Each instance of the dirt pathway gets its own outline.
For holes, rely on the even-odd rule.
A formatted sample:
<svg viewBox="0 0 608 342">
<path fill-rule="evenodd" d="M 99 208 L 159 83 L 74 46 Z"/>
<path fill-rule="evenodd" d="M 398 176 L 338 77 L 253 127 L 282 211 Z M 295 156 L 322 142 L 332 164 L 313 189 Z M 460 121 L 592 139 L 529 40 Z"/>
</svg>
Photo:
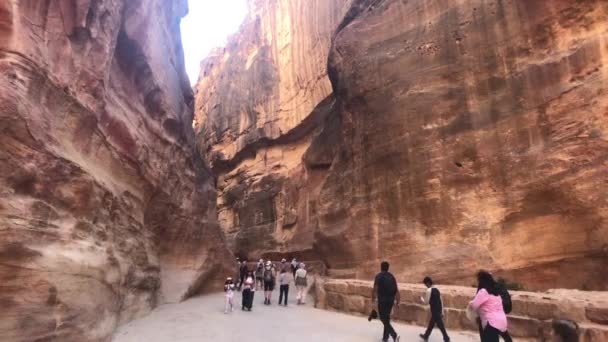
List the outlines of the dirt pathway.
<svg viewBox="0 0 608 342">
<path fill-rule="evenodd" d="M 223 314 L 223 294 L 216 294 L 199 297 L 180 303 L 161 306 L 148 316 L 122 327 L 115 335 L 113 342 L 209 342 L 213 341 L 230 342 L 277 342 L 281 341 L 296 342 L 336 341 L 355 342 L 375 342 L 381 340 L 382 326 L 378 320 L 368 322 L 366 318 L 315 309 L 309 304 L 305 306 L 297 306 L 291 297 L 288 307 L 276 306 L 276 298 L 271 306 L 263 305 L 262 292 L 257 292 L 252 312 L 241 311 L 240 306 L 236 307 L 234 313 Z M 418 335 L 424 328 L 395 323 L 395 328 L 401 336 L 401 342 L 419 341 Z M 452 341 L 459 342 L 477 341 L 472 334 L 451 332 Z M 440 332 L 435 330 L 429 341 L 442 342 Z M 236 303 L 240 305 L 240 293 L 235 294 Z"/>
</svg>

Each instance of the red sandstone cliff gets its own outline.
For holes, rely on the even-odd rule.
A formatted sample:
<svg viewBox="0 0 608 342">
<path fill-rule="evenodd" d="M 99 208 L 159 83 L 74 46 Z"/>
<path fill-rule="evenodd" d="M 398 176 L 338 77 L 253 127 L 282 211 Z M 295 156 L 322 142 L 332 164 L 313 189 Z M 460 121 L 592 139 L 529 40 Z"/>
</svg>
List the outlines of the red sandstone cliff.
<svg viewBox="0 0 608 342">
<path fill-rule="evenodd" d="M 249 18 L 225 49 L 205 61 L 197 89 L 195 113 L 199 147 L 210 159 L 218 178 L 220 223 L 234 252 L 252 255 L 286 253 L 324 260 L 332 274 L 369 278 L 381 259 L 388 259 L 401 280 L 418 282 L 425 273 L 443 281 L 470 285 L 470 275 L 478 268 L 490 268 L 530 288 L 567 287 L 606 290 L 607 279 L 604 270 L 608 258 L 608 119 L 607 74 L 608 5 L 601 1 L 473 1 L 463 2 L 378 0 L 354 1 L 349 10 L 347 1 L 314 2 L 294 21 L 289 19 L 302 1 L 267 1 L 257 1 Z M 327 53 L 334 92 L 314 85 L 327 83 L 324 58 Z"/>
<path fill-rule="evenodd" d="M 326 64 L 333 33 L 349 7 L 350 0 L 257 0 L 250 2 L 250 12 L 239 32 L 230 38 L 226 47 L 217 50 L 203 62 L 199 81 L 196 88 L 195 125 L 200 150 L 206 156 L 217 176 L 219 221 L 226 234 L 229 245 L 237 253 L 254 257 L 267 253 L 294 251 L 310 253 L 314 239 L 314 215 L 310 214 L 309 199 L 321 183 L 312 182 L 301 159 L 315 135 L 333 107 L 333 99 Z"/>
<path fill-rule="evenodd" d="M 184 70 L 178 20 L 187 12 L 186 1 L 142 0 L 22 1 L 0 1 L 0 301 L 3 311 L 0 326 L 3 341 L 55 340 L 68 341 L 106 341 L 117 325 L 149 311 L 157 302 L 178 300 L 213 284 L 225 269 L 222 260 L 231 261 L 216 221 L 215 190 L 209 172 L 193 149 L 192 114 L 193 97 Z"/>
</svg>

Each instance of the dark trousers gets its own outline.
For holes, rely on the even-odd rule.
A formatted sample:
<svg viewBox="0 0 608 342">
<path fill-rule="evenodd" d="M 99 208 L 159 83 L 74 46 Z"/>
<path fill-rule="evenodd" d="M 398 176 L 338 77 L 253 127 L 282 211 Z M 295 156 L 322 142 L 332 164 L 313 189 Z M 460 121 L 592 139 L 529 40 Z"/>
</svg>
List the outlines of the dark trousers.
<svg viewBox="0 0 608 342">
<path fill-rule="evenodd" d="M 489 324 L 487 324 L 483 331 L 482 337 L 481 338 L 481 342 L 499 342 L 499 338 L 501 335 L 501 331 L 493 327 Z"/>
<path fill-rule="evenodd" d="M 450 341 L 450 339 L 445 328 L 442 315 L 440 313 L 436 314 L 432 314 L 431 318 L 428 325 L 427 329 L 424 335 L 427 339 L 431 334 L 434 328 L 436 324 L 438 328 L 439 328 L 443 336 L 444 341 Z"/>
<path fill-rule="evenodd" d="M 382 340 L 387 342 L 389 335 L 394 339 L 397 335 L 394 329 L 390 323 L 390 315 L 393 307 L 394 299 L 378 299 L 378 314 L 380 319 L 384 326 L 383 332 L 383 336 Z"/>
<path fill-rule="evenodd" d="M 253 302 L 254 295 L 254 291 L 250 289 L 246 288 L 242 293 L 242 308 L 251 310 Z"/>
<path fill-rule="evenodd" d="M 287 305 L 289 288 L 289 285 L 280 285 L 280 289 L 279 304 L 280 305 L 284 295 L 284 304 Z"/>
<path fill-rule="evenodd" d="M 241 290 L 243 285 L 246 278 L 246 274 L 242 274 L 241 276 L 240 274 L 240 280 L 238 288 L 239 292 Z"/>
<path fill-rule="evenodd" d="M 498 329 L 498 333 L 500 337 L 502 337 L 505 342 L 511 342 L 513 341 L 508 331 L 502 332 L 499 330 Z M 479 331 L 481 341 L 483 341 L 484 335 L 484 330 L 481 323 L 481 320 L 478 318 L 477 320 Z"/>
</svg>

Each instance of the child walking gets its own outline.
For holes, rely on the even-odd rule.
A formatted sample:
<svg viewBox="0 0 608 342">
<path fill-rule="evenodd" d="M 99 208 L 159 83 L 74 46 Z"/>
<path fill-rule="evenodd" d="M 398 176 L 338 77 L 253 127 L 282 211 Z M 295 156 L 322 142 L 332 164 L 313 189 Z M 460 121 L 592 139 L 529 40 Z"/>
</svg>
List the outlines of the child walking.
<svg viewBox="0 0 608 342">
<path fill-rule="evenodd" d="M 443 336 L 444 342 L 449 342 L 450 340 L 445 328 L 443 320 L 443 306 L 440 292 L 433 284 L 433 280 L 429 277 L 425 277 L 423 281 L 424 284 L 427 288 L 425 298 L 421 298 L 422 303 L 428 303 L 430 307 L 431 315 L 427 329 L 424 334 L 420 334 L 420 337 L 427 342 L 434 328 L 436 324 Z"/>
<path fill-rule="evenodd" d="M 231 313 L 233 310 L 233 301 L 235 286 L 233 281 L 231 277 L 228 277 L 225 282 L 224 288 L 225 294 L 225 309 L 224 313 L 227 314 L 229 309 Z"/>
</svg>

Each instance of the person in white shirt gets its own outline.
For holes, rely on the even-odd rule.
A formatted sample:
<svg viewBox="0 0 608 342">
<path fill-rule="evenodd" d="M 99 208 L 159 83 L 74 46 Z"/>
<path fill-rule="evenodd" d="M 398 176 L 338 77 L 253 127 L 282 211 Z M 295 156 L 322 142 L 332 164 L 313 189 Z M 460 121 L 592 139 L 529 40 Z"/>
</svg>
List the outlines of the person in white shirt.
<svg viewBox="0 0 608 342">
<path fill-rule="evenodd" d="M 440 292 L 433 284 L 433 280 L 429 277 L 425 277 L 423 282 L 427 288 L 425 298 L 420 297 L 423 303 L 428 303 L 430 307 L 431 315 L 427 329 L 424 334 L 420 334 L 420 336 L 424 341 L 428 341 L 428 339 L 435 325 L 439 328 L 443 336 L 444 342 L 449 342 L 450 340 L 445 328 L 443 320 L 443 306 Z"/>
<path fill-rule="evenodd" d="M 306 303 L 306 299 L 307 277 L 307 272 L 305 268 L 305 264 L 301 263 L 295 273 L 295 277 L 294 281 L 297 289 L 297 299 L 298 305 Z"/>
<path fill-rule="evenodd" d="M 228 277 L 225 282 L 224 288 L 225 294 L 225 309 L 224 313 L 226 314 L 230 311 L 231 313 L 233 310 L 233 301 L 235 286 L 231 277 Z"/>
</svg>

